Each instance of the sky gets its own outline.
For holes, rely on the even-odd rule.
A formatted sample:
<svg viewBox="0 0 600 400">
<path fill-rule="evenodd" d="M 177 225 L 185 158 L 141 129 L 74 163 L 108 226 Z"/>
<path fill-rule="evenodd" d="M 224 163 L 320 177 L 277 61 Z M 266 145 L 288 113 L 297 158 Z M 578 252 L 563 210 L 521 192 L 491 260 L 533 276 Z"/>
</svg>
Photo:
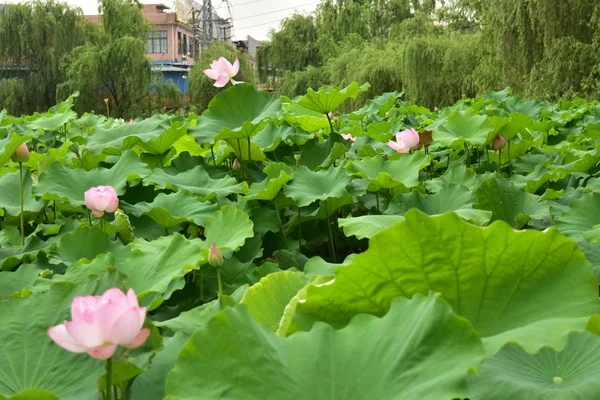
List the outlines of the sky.
<svg viewBox="0 0 600 400">
<path fill-rule="evenodd" d="M 314 10 L 320 1 L 316 0 L 228 0 L 232 7 L 234 26 L 234 39 L 246 39 L 247 34 L 257 39 L 262 40 L 267 39 L 269 30 L 279 28 L 281 20 L 292 15 L 296 12 L 304 14 L 308 13 Z M 65 0 L 69 4 L 81 7 L 85 14 L 97 14 L 98 5 L 96 0 Z M 218 11 L 221 17 L 225 18 L 229 17 L 225 0 L 212 0 L 213 7 Z M 176 2 L 173 0 L 142 0 L 141 2 L 147 4 L 161 3 L 171 7 Z M 16 3 L 26 1 L 24 0 L 0 0 L 0 3 Z M 203 0 L 196 0 L 201 4 Z"/>
</svg>

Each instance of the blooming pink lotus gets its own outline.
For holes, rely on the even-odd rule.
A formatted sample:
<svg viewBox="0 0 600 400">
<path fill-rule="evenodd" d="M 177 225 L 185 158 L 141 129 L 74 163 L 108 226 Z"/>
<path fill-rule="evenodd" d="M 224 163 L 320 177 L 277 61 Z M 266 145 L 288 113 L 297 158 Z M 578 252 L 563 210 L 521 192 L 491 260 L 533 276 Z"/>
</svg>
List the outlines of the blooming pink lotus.
<svg viewBox="0 0 600 400">
<path fill-rule="evenodd" d="M 224 87 L 230 80 L 234 85 L 240 83 L 232 79 L 238 74 L 240 66 L 238 58 L 236 59 L 233 66 L 229 61 L 223 57 L 221 57 L 217 60 L 213 60 L 211 64 L 211 68 L 203 71 L 205 75 L 214 80 L 215 80 L 214 87 Z"/>
<path fill-rule="evenodd" d="M 506 146 L 506 141 L 504 137 L 500 135 L 497 135 L 494 140 L 493 143 L 493 149 L 496 150 L 500 150 Z"/>
<path fill-rule="evenodd" d="M 130 348 L 134 348 L 144 344 L 150 333 L 150 329 L 142 329 L 146 315 L 146 307 L 140 307 L 133 289 L 129 289 L 126 296 L 120 289 L 114 288 L 108 290 L 101 296 L 74 297 L 71 306 L 71 315 L 72 321 L 66 321 L 49 329 L 48 334 L 53 341 L 66 350 L 77 353 L 87 352 L 91 356 L 98 359 L 108 359 L 113 355 L 119 345 Z"/>
<path fill-rule="evenodd" d="M 22 143 L 14 152 L 11 157 L 12 160 L 19 163 L 26 162 L 28 161 L 30 157 L 30 153 L 28 148 L 26 144 Z"/>
<path fill-rule="evenodd" d="M 114 212 L 118 208 L 119 200 L 115 189 L 111 186 L 99 186 L 97 187 L 93 187 L 86 191 L 84 196 L 86 205 L 92 212 L 95 217 L 102 217 L 105 212 Z"/>
<path fill-rule="evenodd" d="M 408 153 L 412 149 L 418 148 L 420 139 L 419 134 L 413 129 L 406 129 L 406 130 L 396 133 L 396 141 L 390 141 L 386 144 L 390 147 L 400 153 Z"/>
<path fill-rule="evenodd" d="M 355 137 L 354 137 L 350 134 L 341 134 L 341 137 L 345 139 L 346 140 L 352 140 L 350 141 L 354 142 L 358 139 Z"/>
</svg>

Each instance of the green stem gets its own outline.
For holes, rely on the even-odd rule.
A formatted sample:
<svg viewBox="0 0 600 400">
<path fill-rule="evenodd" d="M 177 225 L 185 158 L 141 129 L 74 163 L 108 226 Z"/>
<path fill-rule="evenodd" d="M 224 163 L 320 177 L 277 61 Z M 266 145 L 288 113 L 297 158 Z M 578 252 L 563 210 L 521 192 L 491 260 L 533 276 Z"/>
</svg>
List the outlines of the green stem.
<svg viewBox="0 0 600 400">
<path fill-rule="evenodd" d="M 53 211 L 54 221 L 56 221 L 56 200 L 54 200 L 53 203 Z"/>
<path fill-rule="evenodd" d="M 508 160 L 509 172 L 509 176 L 512 177 L 512 164 L 510 156 L 510 146 L 511 144 L 509 140 L 508 142 L 508 150 L 507 154 Z"/>
<path fill-rule="evenodd" d="M 112 390 L 111 392 L 112 386 L 112 358 L 108 358 L 106 361 L 106 396 L 107 400 L 112 400 Z"/>
<path fill-rule="evenodd" d="M 280 215 L 280 211 L 275 200 L 273 202 L 275 206 L 277 219 L 284 238 L 284 241 L 286 249 L 289 249 L 287 238 L 287 236 L 284 228 L 282 222 Z"/>
<path fill-rule="evenodd" d="M 248 152 L 248 158 L 249 158 L 248 162 L 250 163 L 252 161 L 251 156 L 251 143 L 249 135 L 247 138 Z"/>
<path fill-rule="evenodd" d="M 169 235 L 168 231 L 168 229 L 166 226 L 165 229 L 165 236 L 168 236 Z"/>
<path fill-rule="evenodd" d="M 245 181 L 245 171 L 242 153 L 241 147 L 241 143 L 240 139 L 237 139 L 238 149 L 239 158 L 240 162 L 240 173 L 243 181 L 244 179 Z"/>
<path fill-rule="evenodd" d="M 330 218 L 326 201 L 324 201 L 324 206 L 326 214 L 326 219 L 328 230 L 329 236 L 329 240 L 331 256 L 335 264 L 337 262 L 336 257 L 335 246 L 333 237 L 333 233 L 332 231 Z"/>
<path fill-rule="evenodd" d="M 380 212 L 380 204 L 379 197 L 377 192 L 375 192 L 376 202 L 377 210 L 377 214 L 380 214 L 381 210 Z"/>
<path fill-rule="evenodd" d="M 20 180 L 20 214 L 21 236 L 21 246 L 24 246 L 25 237 L 24 228 L 24 198 L 23 169 L 22 162 L 19 162 Z"/>
<path fill-rule="evenodd" d="M 214 151 L 214 147 L 215 146 L 211 145 L 211 153 L 214 167 L 215 165 L 216 167 L 216 161 Z"/>
<path fill-rule="evenodd" d="M 203 303 L 205 302 L 204 283 L 202 270 L 200 270 L 198 271 L 199 279 L 199 286 L 200 298 Z"/>
<path fill-rule="evenodd" d="M 118 387 L 116 386 L 113 387 L 114 393 L 114 399 L 117 400 L 118 400 L 119 396 L 118 395 Z"/>
<path fill-rule="evenodd" d="M 217 270 L 218 289 L 219 302 L 221 303 L 222 301 L 223 291 L 222 282 L 222 278 L 221 274 L 220 267 L 218 267 Z"/>
<path fill-rule="evenodd" d="M 498 173 L 502 172 L 501 171 L 501 150 L 498 150 Z"/>
<path fill-rule="evenodd" d="M 332 136 L 334 134 L 334 130 L 332 122 L 330 116 L 329 118 L 329 114 L 326 114 L 330 127 L 331 132 Z"/>
<path fill-rule="evenodd" d="M 87 210 L 88 214 L 88 219 L 90 227 L 92 226 L 91 211 L 90 209 Z"/>
<path fill-rule="evenodd" d="M 486 155 L 487 169 L 489 170 L 490 165 L 489 150 L 486 146 L 485 151 Z"/>
<path fill-rule="evenodd" d="M 301 216 L 300 207 L 297 208 L 298 214 L 298 239 L 299 243 L 298 246 L 298 250 L 301 254 L 301 248 L 302 244 L 301 243 L 302 237 L 301 220 Z"/>
</svg>

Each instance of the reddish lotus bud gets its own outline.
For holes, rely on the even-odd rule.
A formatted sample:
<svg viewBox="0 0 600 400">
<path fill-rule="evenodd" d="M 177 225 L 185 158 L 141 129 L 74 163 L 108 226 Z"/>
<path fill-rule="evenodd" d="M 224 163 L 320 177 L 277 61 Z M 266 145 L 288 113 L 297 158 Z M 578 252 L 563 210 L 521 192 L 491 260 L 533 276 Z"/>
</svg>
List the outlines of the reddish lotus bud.
<svg viewBox="0 0 600 400">
<path fill-rule="evenodd" d="M 224 259 L 220 251 L 214 243 L 213 242 L 209 251 L 208 261 L 211 266 L 216 267 L 222 266 L 224 262 Z"/>
<path fill-rule="evenodd" d="M 232 169 L 235 170 L 239 170 L 241 167 L 241 165 L 238 159 L 235 159 L 232 165 Z"/>
<path fill-rule="evenodd" d="M 506 143 L 506 142 L 505 138 L 499 135 L 497 135 L 494 140 L 493 143 L 493 149 L 496 150 L 500 150 L 505 147 Z"/>
<path fill-rule="evenodd" d="M 12 155 L 11 158 L 13 161 L 21 163 L 23 162 L 27 162 L 29 160 L 30 154 L 27 145 L 24 143 L 18 147 Z"/>
</svg>

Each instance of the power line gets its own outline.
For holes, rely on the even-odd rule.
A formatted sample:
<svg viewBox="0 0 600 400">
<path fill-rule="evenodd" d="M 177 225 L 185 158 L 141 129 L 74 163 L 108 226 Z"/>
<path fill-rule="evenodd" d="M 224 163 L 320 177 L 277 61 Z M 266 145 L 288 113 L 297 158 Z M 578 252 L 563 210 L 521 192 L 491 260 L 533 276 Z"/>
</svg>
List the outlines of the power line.
<svg viewBox="0 0 600 400">
<path fill-rule="evenodd" d="M 283 9 L 281 9 L 277 10 L 254 15 L 237 18 L 238 22 L 240 20 L 266 15 L 277 13 L 279 12 L 291 10 L 306 6 L 319 4 L 321 2 L 311 2 L 313 3 L 309 3 Z"/>
<path fill-rule="evenodd" d="M 236 7 L 245 5 L 250 4 L 251 4 L 264 1 L 265 0 L 252 0 L 254 1 L 250 1 L 238 4 L 232 4 L 232 6 Z"/>
<path fill-rule="evenodd" d="M 285 18 L 282 18 L 264 23 L 254 25 L 243 27 L 237 27 L 236 29 L 240 30 L 254 28 L 254 27 L 258 27 L 274 23 L 282 21 L 286 19 L 288 17 L 283 17 Z"/>
</svg>

